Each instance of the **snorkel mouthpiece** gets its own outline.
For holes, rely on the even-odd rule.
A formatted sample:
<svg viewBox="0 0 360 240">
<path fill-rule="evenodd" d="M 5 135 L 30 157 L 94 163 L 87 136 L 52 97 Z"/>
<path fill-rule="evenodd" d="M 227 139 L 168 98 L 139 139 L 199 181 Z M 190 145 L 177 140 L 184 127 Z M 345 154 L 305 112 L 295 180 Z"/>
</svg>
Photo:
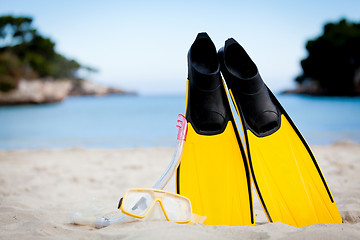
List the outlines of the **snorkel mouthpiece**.
<svg viewBox="0 0 360 240">
<path fill-rule="evenodd" d="M 87 216 L 82 214 L 78 212 L 73 212 L 70 217 L 70 223 L 73 224 L 79 225 L 90 226 L 97 228 L 102 228 L 106 227 L 110 225 L 110 220 L 106 218 L 91 216 Z"/>
</svg>

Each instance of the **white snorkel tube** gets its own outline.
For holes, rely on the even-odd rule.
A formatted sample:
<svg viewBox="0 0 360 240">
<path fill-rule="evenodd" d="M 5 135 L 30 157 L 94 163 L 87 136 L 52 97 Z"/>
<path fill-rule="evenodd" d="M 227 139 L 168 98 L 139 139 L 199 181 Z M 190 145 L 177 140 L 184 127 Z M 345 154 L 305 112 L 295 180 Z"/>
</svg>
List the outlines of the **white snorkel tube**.
<svg viewBox="0 0 360 240">
<path fill-rule="evenodd" d="M 180 163 L 182 156 L 184 145 L 186 139 L 187 127 L 187 121 L 185 117 L 181 114 L 178 115 L 177 123 L 176 127 L 178 128 L 178 132 L 177 139 L 176 149 L 174 153 L 171 161 L 168 167 L 164 173 L 154 185 L 153 188 L 156 189 L 163 189 L 172 177 L 180 164 Z"/>
<path fill-rule="evenodd" d="M 187 121 L 185 117 L 181 114 L 178 115 L 177 124 L 178 131 L 176 149 L 174 153 L 171 161 L 165 172 L 153 186 L 152 188 L 157 189 L 163 189 L 172 177 L 174 174 L 180 163 L 182 156 L 184 145 L 186 139 L 187 129 Z M 96 217 L 90 214 L 84 214 L 75 212 L 70 215 L 70 223 L 79 225 L 83 225 L 92 226 L 96 228 L 101 228 L 109 226 L 111 223 L 122 222 L 128 222 L 133 220 L 134 218 L 127 215 L 121 213 L 121 217 L 110 219 L 102 217 Z"/>
</svg>

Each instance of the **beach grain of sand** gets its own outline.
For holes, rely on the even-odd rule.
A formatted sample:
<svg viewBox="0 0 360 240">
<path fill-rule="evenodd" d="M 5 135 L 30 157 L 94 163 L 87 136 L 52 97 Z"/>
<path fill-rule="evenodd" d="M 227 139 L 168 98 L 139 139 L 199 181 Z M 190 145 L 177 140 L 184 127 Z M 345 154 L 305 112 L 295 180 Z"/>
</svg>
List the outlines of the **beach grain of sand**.
<svg viewBox="0 0 360 240">
<path fill-rule="evenodd" d="M 82 226 L 69 224 L 69 217 L 72 212 L 88 209 L 91 204 L 97 206 L 97 214 L 111 212 L 110 215 L 116 216 L 117 203 L 125 190 L 130 187 L 151 187 L 166 168 L 171 159 L 174 148 L 95 149 L 35 150 L 0 150 L 0 239 L 205 239 L 209 240 L 216 239 L 360 239 L 360 144 L 344 142 L 325 146 L 316 146 L 312 148 L 334 197 L 344 222 L 343 224 L 320 224 L 297 228 L 280 223 L 267 223 L 265 216 L 259 203 L 255 201 L 256 227 L 238 226 L 234 227 L 226 226 L 186 225 L 157 221 L 144 221 L 121 224 L 114 224 L 102 229 L 95 229 L 89 226 Z M 173 180 L 166 190 L 174 190 Z"/>
</svg>

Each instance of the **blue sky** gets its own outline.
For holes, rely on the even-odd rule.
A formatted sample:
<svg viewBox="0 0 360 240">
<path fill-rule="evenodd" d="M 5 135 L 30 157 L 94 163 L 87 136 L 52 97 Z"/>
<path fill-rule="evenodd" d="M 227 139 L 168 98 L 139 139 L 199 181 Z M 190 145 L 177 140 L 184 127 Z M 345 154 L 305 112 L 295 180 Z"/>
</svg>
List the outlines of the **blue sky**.
<svg viewBox="0 0 360 240">
<path fill-rule="evenodd" d="M 353 21 L 360 22 L 360 0 L 337 1 L 313 0 L 295 1 L 232 1 L 228 0 L 216 1 L 120 1 L 65 0 L 61 1 L 35 0 L 0 0 L 0 14 L 28 15 L 34 17 L 34 24 L 42 34 L 49 37 L 56 42 L 56 47 L 59 52 L 82 63 L 99 69 L 99 73 L 85 76 L 97 82 L 136 91 L 142 94 L 185 94 L 185 85 L 187 74 L 186 54 L 198 32 L 207 31 L 219 50 L 227 38 L 234 37 L 247 51 L 257 65 L 263 78 L 274 92 L 295 86 L 293 80 L 301 71 L 300 60 L 306 56 L 305 45 L 306 41 L 321 34 L 324 23 L 345 17 Z"/>
</svg>

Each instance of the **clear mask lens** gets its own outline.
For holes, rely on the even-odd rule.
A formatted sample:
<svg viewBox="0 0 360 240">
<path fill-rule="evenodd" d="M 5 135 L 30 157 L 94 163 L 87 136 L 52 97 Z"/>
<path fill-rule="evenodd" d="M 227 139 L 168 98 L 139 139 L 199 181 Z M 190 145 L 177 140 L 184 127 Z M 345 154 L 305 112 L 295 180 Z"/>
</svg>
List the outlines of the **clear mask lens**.
<svg viewBox="0 0 360 240">
<path fill-rule="evenodd" d="M 168 195 L 163 197 L 161 202 L 162 202 L 163 207 L 169 219 L 169 220 L 177 222 L 183 222 L 187 221 L 191 219 L 191 205 L 188 199 L 187 198 L 183 198 L 176 195 L 177 196 L 175 196 Z"/>
<path fill-rule="evenodd" d="M 122 205 L 122 207 L 123 211 L 142 218 L 146 215 L 151 208 L 154 203 L 154 200 L 149 193 L 144 192 L 132 191 L 128 191 L 124 198 Z"/>
</svg>

